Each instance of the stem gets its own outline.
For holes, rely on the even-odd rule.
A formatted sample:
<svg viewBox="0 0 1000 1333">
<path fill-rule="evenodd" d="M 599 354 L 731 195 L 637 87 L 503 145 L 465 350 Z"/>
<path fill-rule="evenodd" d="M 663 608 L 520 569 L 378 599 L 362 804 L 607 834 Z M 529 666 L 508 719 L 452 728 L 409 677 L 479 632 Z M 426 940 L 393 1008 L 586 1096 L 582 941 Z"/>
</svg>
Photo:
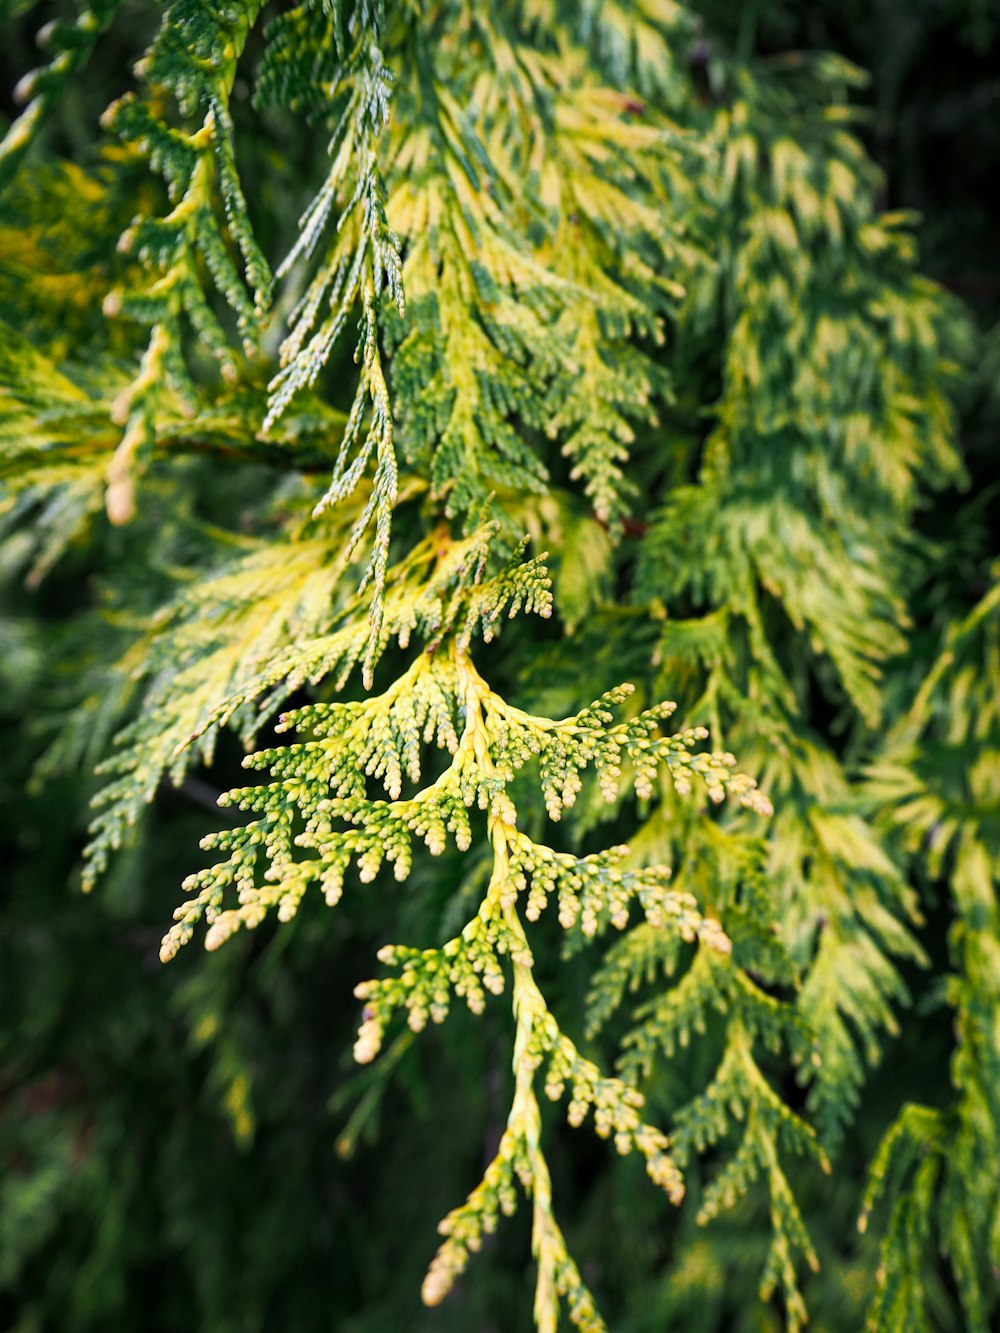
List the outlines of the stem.
<svg viewBox="0 0 1000 1333">
<path fill-rule="evenodd" d="M 534 978 L 530 946 L 514 900 L 510 893 L 510 848 L 518 836 L 515 824 L 493 802 L 488 815 L 488 834 L 494 850 L 494 871 L 480 915 L 501 917 L 514 946 L 510 951 L 513 980 L 512 1008 L 515 1021 L 515 1037 L 512 1064 L 516 1088 L 506 1126 L 522 1148 L 521 1184 L 532 1199 L 532 1253 L 537 1265 L 534 1317 L 538 1333 L 556 1333 L 559 1318 L 558 1259 L 566 1254 L 565 1242 L 552 1211 L 551 1177 L 540 1145 L 541 1115 L 533 1080 L 539 1059 L 532 1048 L 538 1019 L 548 1013 L 547 1004 Z M 491 692 L 466 659 L 456 652 L 456 668 L 465 688 L 467 729 L 480 771 L 489 778 L 495 774 L 482 714 L 482 704 Z"/>
</svg>

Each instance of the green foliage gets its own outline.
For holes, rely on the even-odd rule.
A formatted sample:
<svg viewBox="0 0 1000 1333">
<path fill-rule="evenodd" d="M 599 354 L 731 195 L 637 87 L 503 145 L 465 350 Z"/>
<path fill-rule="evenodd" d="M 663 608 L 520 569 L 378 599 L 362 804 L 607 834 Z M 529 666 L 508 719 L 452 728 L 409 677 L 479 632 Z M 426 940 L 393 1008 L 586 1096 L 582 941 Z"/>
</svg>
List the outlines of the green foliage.
<svg viewBox="0 0 1000 1333">
<path fill-rule="evenodd" d="M 0 1048 L 0 1307 L 10 1328 L 138 1326 L 153 1307 L 163 1328 L 526 1328 L 755 1328 L 988 1329 L 997 1308 L 1000 1118 L 999 592 L 982 578 L 990 491 L 966 511 L 958 538 L 940 534 L 995 419 L 992 354 L 959 303 L 917 272 L 912 215 L 875 206 L 883 182 L 859 134 L 863 75 L 834 54 L 765 54 L 797 21 L 777 3 L 733 15 L 706 3 L 505 4 L 171 0 L 160 8 L 94 3 L 44 30 L 52 61 L 22 86 L 29 103 L 0 146 L 0 545 L 5 723 L 29 719 L 1 779 L 12 844 L 25 853 L 0 944 L 16 983 Z M 547 1104 L 563 1102 L 570 1127 L 592 1124 L 624 1160 L 595 1158 Z M 528 1248 L 536 1271 L 531 1315 L 518 1294 Z M 114 42 L 136 63 L 123 93 Z M 33 5 L 6 7 L 19 33 Z M 212 957 L 177 956 L 197 936 Z"/>
<path fill-rule="evenodd" d="M 935 1241 L 951 1266 L 969 1329 L 986 1332 L 1000 1257 L 1000 1190 L 995 1173 L 984 1168 L 1000 1151 L 1000 1049 L 996 1040 L 1000 1015 L 1000 916 L 995 889 L 1000 876 L 1000 827 L 997 820 L 1000 767 L 1000 716 L 995 685 L 1000 669 L 1000 584 L 995 583 L 968 615 L 949 624 L 941 652 L 924 679 L 909 711 L 899 722 L 870 771 L 870 794 L 910 860 L 932 881 L 947 876 L 953 904 L 949 941 L 951 972 L 945 979 L 944 996 L 954 1011 L 956 1046 L 951 1065 L 954 1102 L 941 1108 L 907 1104 L 888 1131 L 873 1165 L 862 1224 L 881 1195 L 890 1197 L 891 1214 L 884 1241 L 879 1287 L 868 1318 L 871 1328 L 929 1327 L 925 1314 L 928 1302 L 922 1250 Z"/>
<path fill-rule="evenodd" d="M 45 119 L 58 104 L 66 86 L 85 64 L 100 36 L 115 19 L 122 0 L 94 0 L 72 21 L 53 20 L 38 31 L 38 43 L 54 54 L 49 64 L 25 75 L 15 89 L 16 100 L 28 103 L 0 142 L 0 189 L 7 184 L 38 134 Z"/>
</svg>

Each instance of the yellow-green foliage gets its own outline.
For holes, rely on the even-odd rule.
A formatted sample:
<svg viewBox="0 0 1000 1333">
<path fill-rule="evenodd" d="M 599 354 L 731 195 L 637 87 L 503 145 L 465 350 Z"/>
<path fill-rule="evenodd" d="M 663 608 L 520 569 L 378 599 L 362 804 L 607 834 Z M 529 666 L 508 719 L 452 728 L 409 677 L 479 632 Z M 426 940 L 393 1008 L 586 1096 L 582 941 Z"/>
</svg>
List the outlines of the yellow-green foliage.
<svg viewBox="0 0 1000 1333">
<path fill-rule="evenodd" d="M 70 708 L 34 774 L 36 790 L 75 765 L 99 776 L 82 876 L 88 889 L 135 847 L 157 794 L 225 770 L 232 737 L 265 780 L 219 796 L 231 822 L 201 840 L 218 862 L 190 872 L 159 957 L 169 963 L 192 938 L 235 953 L 250 930 L 277 952 L 319 899 L 349 916 L 366 896 L 400 907 L 376 976 L 338 986 L 361 1003 L 353 1058 L 375 1070 L 339 1143 L 349 1158 L 417 1035 L 464 1004 L 503 1053 L 511 1091 L 479 1181 L 445 1220 L 421 1290 L 428 1307 L 442 1303 L 501 1218 L 529 1200 L 537 1329 L 605 1329 L 585 1257 L 571 1254 L 551 1164 L 563 1147 L 538 1091 L 644 1168 L 681 1214 L 669 1276 L 649 1319 L 681 1320 L 686 1286 L 726 1288 L 687 1225 L 753 1232 L 720 1309 L 752 1319 L 746 1279 L 799 1331 L 826 1290 L 815 1274 L 836 1248 L 816 1207 L 850 1137 L 869 1073 L 908 1020 L 909 979 L 930 962 L 920 895 L 933 883 L 950 899 L 948 1002 L 956 1015 L 951 1101 L 902 1105 L 874 1158 L 863 1218 L 883 1218 L 880 1248 L 862 1252 L 871 1330 L 935 1329 L 935 1245 L 950 1265 L 964 1326 L 986 1333 L 1000 1258 L 996 1175 L 982 1168 L 1000 1153 L 997 591 L 953 624 L 921 684 L 908 660 L 917 507 L 932 487 L 962 482 L 951 402 L 967 331 L 960 312 L 915 270 L 910 219 L 874 209 L 877 174 L 850 125 L 859 72 L 833 56 L 768 63 L 705 50 L 698 4 L 323 0 L 271 7 L 258 0 L 170 0 L 129 87 L 108 109 L 87 168 L 55 158 L 42 129 L 119 6 L 96 3 L 50 33 L 55 59 L 30 79 L 31 103 L 0 145 L 0 552 L 33 588 L 62 561 L 82 560 L 96 579 L 72 598 L 64 655 L 84 644 Z M 213 1002 L 190 1039 L 218 1051 L 215 1080 L 241 1146 L 253 1139 L 252 1072 Z"/>
</svg>

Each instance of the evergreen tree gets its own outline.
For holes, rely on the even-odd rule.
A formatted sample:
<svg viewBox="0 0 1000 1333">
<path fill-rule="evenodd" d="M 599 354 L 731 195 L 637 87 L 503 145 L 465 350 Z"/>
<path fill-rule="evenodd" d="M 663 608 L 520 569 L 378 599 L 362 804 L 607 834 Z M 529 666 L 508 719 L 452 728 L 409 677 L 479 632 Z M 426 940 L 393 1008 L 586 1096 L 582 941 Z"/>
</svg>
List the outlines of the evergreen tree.
<svg viewBox="0 0 1000 1333">
<path fill-rule="evenodd" d="M 160 6 L 99 0 L 60 11 L 38 34 L 48 62 L 24 77 L 0 153 L 0 444 L 5 714 L 16 726 L 2 783 L 19 864 L 4 919 L 0 1135 L 0 1306 L 11 1329 L 514 1329 L 965 1329 L 985 1333 L 1000 1304 L 1000 919 L 1000 606 L 982 475 L 998 341 L 917 267 L 912 217 L 879 207 L 884 181 L 858 130 L 864 76 L 842 56 L 786 48 L 801 36 L 785 7 L 642 0 L 568 3 L 174 0 Z M 973 43 L 989 42 L 993 19 L 969 1 L 958 16 Z M 43 5 L 6 4 L 16 53 Z M 972 478 L 979 493 L 955 532 L 943 522 Z"/>
</svg>

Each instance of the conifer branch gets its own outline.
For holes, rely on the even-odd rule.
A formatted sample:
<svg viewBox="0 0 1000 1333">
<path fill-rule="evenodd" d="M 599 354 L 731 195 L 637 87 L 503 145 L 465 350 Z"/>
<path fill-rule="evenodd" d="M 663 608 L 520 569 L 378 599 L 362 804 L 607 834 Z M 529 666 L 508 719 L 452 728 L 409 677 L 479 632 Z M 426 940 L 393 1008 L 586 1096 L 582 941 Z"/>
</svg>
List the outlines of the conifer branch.
<svg viewBox="0 0 1000 1333">
<path fill-rule="evenodd" d="M 516 900 L 531 884 L 525 914 L 535 921 L 549 892 L 557 890 L 564 929 L 581 917 L 584 934 L 592 937 L 603 924 L 627 927 L 629 898 L 637 896 L 649 924 L 726 954 L 731 946 L 718 924 L 701 917 L 694 898 L 667 891 L 664 868 L 631 874 L 615 869 L 609 857 L 565 857 L 532 842 L 519 831 L 508 788 L 518 770 L 536 760 L 550 819 L 575 802 L 584 768 L 595 766 L 606 801 L 617 800 L 622 757 L 631 757 L 635 791 L 647 794 L 656 764 L 664 762 L 676 788 L 686 791 L 695 776 L 715 801 L 729 793 L 755 809 L 766 809 L 751 780 L 731 772 L 730 757 L 691 753 L 701 731 L 660 738 L 656 732 L 670 705 L 615 725 L 609 706 L 628 696 L 621 688 L 563 722 L 534 717 L 508 705 L 486 683 L 454 641 L 415 662 L 384 694 L 354 703 L 307 706 L 285 716 L 280 727 L 307 729 L 313 739 L 249 757 L 250 765 L 271 769 L 271 785 L 237 789 L 220 800 L 257 815 L 249 824 L 207 837 L 202 846 L 228 853 L 227 859 L 188 878 L 189 898 L 163 942 L 161 958 L 168 962 L 207 919 L 206 948 L 216 949 L 240 928 L 255 929 L 273 909 L 283 922 L 294 917 L 310 884 L 318 883 L 331 907 L 340 900 L 349 863 L 355 861 L 362 883 L 372 883 L 385 863 L 399 882 L 410 875 L 414 837 L 423 840 L 432 855 L 443 854 L 450 834 L 460 852 L 472 846 L 471 805 L 485 810 L 494 871 L 476 916 L 440 950 L 384 946 L 379 960 L 401 970 L 395 978 L 364 982 L 354 992 L 365 1006 L 354 1055 L 363 1064 L 376 1057 L 394 1012 L 404 1008 L 412 1032 L 446 1019 L 453 990 L 478 1014 L 487 993 L 505 989 L 505 962 L 512 972 L 515 1095 L 498 1153 L 480 1185 L 441 1226 L 446 1238 L 430 1269 L 422 1291 L 428 1305 L 443 1299 L 500 1210 L 512 1211 L 514 1176 L 533 1201 L 532 1250 L 539 1268 L 534 1313 L 540 1329 L 556 1330 L 561 1299 L 579 1329 L 605 1328 L 553 1218 L 549 1172 L 540 1143 L 540 1113 L 534 1086 L 535 1070 L 547 1064 L 545 1094 L 556 1101 L 570 1085 L 569 1120 L 579 1125 L 592 1108 L 599 1136 L 613 1136 L 619 1152 L 641 1151 L 651 1178 L 679 1203 L 684 1188 L 664 1134 L 639 1120 L 643 1099 L 633 1086 L 601 1073 L 562 1033 L 534 978 L 532 953 Z M 401 784 L 421 778 L 420 738 L 449 750 L 452 763 L 432 782 L 403 799 Z M 372 800 L 366 792 L 368 777 L 381 782 L 390 800 Z M 237 906 L 225 906 L 230 886 L 237 892 Z"/>
<path fill-rule="evenodd" d="M 50 63 L 25 75 L 14 90 L 15 101 L 28 104 L 10 126 L 0 144 L 0 193 L 7 186 L 69 83 L 82 69 L 105 30 L 113 23 L 122 0 L 88 0 L 74 22 L 55 20 L 46 23 L 37 36 L 38 44 L 54 52 Z"/>
<path fill-rule="evenodd" d="M 243 0 L 224 9 L 195 0 L 174 0 L 164 17 L 160 32 L 136 71 L 155 92 L 172 93 L 183 115 L 202 112 L 202 124 L 191 133 L 168 125 L 154 102 L 127 93 L 106 111 L 103 123 L 128 143 L 136 144 L 165 179 L 174 208 L 162 219 L 139 215 L 118 243 L 123 252 L 135 254 L 152 274 L 141 287 L 113 290 L 104 301 L 105 314 L 153 326 L 138 375 L 117 398 L 112 415 L 126 430 L 108 470 L 107 514 L 113 523 L 128 523 L 135 515 L 134 476 L 145 467 L 153 446 L 152 420 L 166 384 L 193 392 L 182 345 L 181 325 L 184 317 L 217 362 L 224 379 L 233 383 L 239 376 L 228 337 L 205 295 L 201 265 L 236 316 L 246 355 L 254 355 L 269 303 L 272 281 L 269 267 L 254 237 L 235 161 L 229 101 L 240 56 L 263 0 Z M 238 269 L 227 249 L 227 238 L 236 246 L 242 262 Z M 220 202 L 226 219 L 225 235 L 216 215 Z"/>
<path fill-rule="evenodd" d="M 134 19 L 115 0 L 97 0 L 48 30 L 51 64 L 28 77 L 30 104 L 0 145 L 0 566 L 20 579 L 0 617 L 7 709 L 18 724 L 8 783 L 20 812 L 36 802 L 72 842 L 75 794 L 102 756 L 83 884 L 90 888 L 129 846 L 113 910 L 158 864 L 137 833 L 180 828 L 164 791 L 198 782 L 228 728 L 260 775 L 232 791 L 161 948 L 168 960 L 203 928 L 211 950 L 238 934 L 304 916 L 279 937 L 299 960 L 324 934 L 313 898 L 385 912 L 378 970 L 358 986 L 360 1073 L 335 1095 L 340 1110 L 359 1097 L 339 1146 L 345 1157 L 373 1128 L 391 1070 L 403 1087 L 423 1057 L 415 1037 L 462 1002 L 474 1017 L 494 1007 L 512 1064 L 511 1101 L 487 1169 L 444 1223 L 422 1290 L 433 1306 L 447 1294 L 501 1216 L 531 1203 L 536 1325 L 605 1327 L 562 1226 L 542 1098 L 640 1156 L 650 1177 L 696 1224 L 676 1227 L 654 1318 L 666 1323 L 751 1319 L 754 1289 L 804 1326 L 807 1300 L 822 1320 L 828 1282 L 872 1333 L 928 1328 L 934 1320 L 987 1333 L 997 1309 L 997 1182 L 981 1165 L 1000 1156 L 997 588 L 961 609 L 916 516 L 933 489 L 963 480 L 954 444 L 957 367 L 982 348 L 955 302 L 915 273 L 915 244 L 905 217 L 878 213 L 879 181 L 853 132 L 860 72 L 836 57 L 751 55 L 754 11 L 729 51 L 723 6 L 701 15 L 673 0 L 168 0 L 134 86 L 104 123 L 119 143 L 67 124 L 92 98 L 68 96 L 86 60 L 104 78 Z M 844 1253 L 809 1197 L 833 1158 L 830 1216 L 848 1215 L 865 1137 L 855 1131 L 871 1072 L 889 1051 L 900 1086 L 925 1031 L 907 977 L 933 965 L 953 1016 L 950 1085 L 931 1107 L 906 1099 L 870 1165 L 861 1225 L 875 1236 L 842 1284 L 823 1256 Z M 177 987 L 163 974 L 240 1145 L 249 1144 L 266 1034 L 231 988 L 273 983 L 268 944 L 225 949 L 214 966 Z M 43 1271 L 61 1190 L 19 1170 L 2 1189 L 26 1218 L 0 1274 Z M 82 1159 L 100 1190 L 126 1190 L 97 1133 L 71 1149 L 37 1120 L 75 1191 Z M 53 735 L 21 804 L 25 756 L 40 713 Z M 246 1308 L 280 1310 L 255 1273 L 231 1279 Z M 641 1256 L 604 1276 L 611 1320 Z M 86 143 L 91 167 L 57 161 L 46 145 Z M 985 547 L 960 521 L 964 573 Z"/>
</svg>

